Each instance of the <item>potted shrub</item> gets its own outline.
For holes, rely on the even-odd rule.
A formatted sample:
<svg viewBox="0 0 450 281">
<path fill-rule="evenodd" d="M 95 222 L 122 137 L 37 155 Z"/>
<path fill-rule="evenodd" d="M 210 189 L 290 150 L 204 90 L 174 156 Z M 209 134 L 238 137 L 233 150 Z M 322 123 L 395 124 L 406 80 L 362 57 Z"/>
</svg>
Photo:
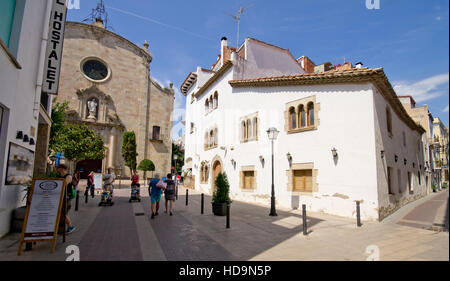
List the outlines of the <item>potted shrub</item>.
<svg viewBox="0 0 450 281">
<path fill-rule="evenodd" d="M 433 188 L 433 191 L 434 193 L 437 192 L 437 186 L 435 183 L 432 188 Z"/>
<path fill-rule="evenodd" d="M 217 188 L 218 189 L 214 192 L 212 200 L 212 204 L 213 214 L 217 216 L 224 216 L 226 215 L 227 205 L 228 205 L 232 202 L 231 201 L 229 197 L 229 185 L 227 177 L 225 173 L 219 173 L 216 179 L 215 184 Z"/>
</svg>

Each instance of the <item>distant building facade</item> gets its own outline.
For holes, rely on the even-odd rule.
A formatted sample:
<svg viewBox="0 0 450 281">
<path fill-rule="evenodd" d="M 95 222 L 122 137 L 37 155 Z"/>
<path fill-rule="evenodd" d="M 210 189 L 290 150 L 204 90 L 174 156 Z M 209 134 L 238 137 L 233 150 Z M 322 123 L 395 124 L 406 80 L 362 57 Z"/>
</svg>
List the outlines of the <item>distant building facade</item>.
<svg viewBox="0 0 450 281">
<path fill-rule="evenodd" d="M 448 187 L 449 179 L 449 165 L 448 161 L 449 153 L 448 149 L 449 147 L 449 134 L 448 129 L 439 118 L 434 118 L 433 124 L 434 126 L 434 134 L 437 151 L 436 165 L 440 172 L 440 186 L 446 181 Z"/>
<path fill-rule="evenodd" d="M 437 152 L 437 148 L 435 143 L 434 126 L 434 119 L 432 115 L 429 111 L 427 105 L 419 107 L 416 104 L 415 100 L 410 96 L 399 96 L 399 99 L 402 104 L 407 112 L 411 117 L 417 123 L 424 128 L 426 132 L 423 136 L 422 142 L 424 146 L 423 148 L 425 160 L 425 168 L 426 174 L 425 179 L 427 186 L 427 191 L 429 194 L 432 190 L 433 185 L 439 184 L 440 176 L 440 170 L 437 170 L 436 161 L 438 157 Z"/>
<path fill-rule="evenodd" d="M 315 67 L 311 60 L 305 58 L 295 59 L 288 50 L 250 38 L 237 49 L 228 46 L 226 38 L 222 38 L 220 55 L 211 69 L 198 68 L 188 76 L 181 86 L 181 91 L 186 97 L 186 123 L 188 127 L 185 138 L 185 168 L 192 174 L 191 179 L 196 190 L 212 194 L 215 190 L 215 179 L 220 172 L 226 172 L 230 183 L 230 194 L 233 199 L 262 204 L 270 210 L 271 192 L 271 146 L 266 131 L 271 127 L 277 128 L 280 133 L 274 143 L 275 197 L 278 206 L 295 209 L 307 204 L 308 210 L 355 218 L 355 201 L 361 201 L 362 218 L 366 220 L 381 220 L 406 204 L 426 195 L 424 146 L 422 140 L 425 130 L 410 117 L 398 99 L 383 70 L 362 68 L 360 63 L 354 68 L 351 63 L 333 68 L 327 63 L 321 68 Z"/>
<path fill-rule="evenodd" d="M 105 29 L 101 19 L 92 24 L 73 22 L 67 22 L 66 27 L 58 102 L 69 101 L 69 109 L 67 113 L 68 122 L 75 124 L 85 124 L 94 129 L 103 139 L 107 148 L 106 157 L 103 161 L 93 160 L 84 161 L 78 164 L 78 168 L 82 168 L 84 177 L 91 171 L 103 171 L 110 167 L 114 168 L 117 175 L 129 177 L 129 169 L 125 165 L 121 154 L 123 133 L 127 131 L 134 131 L 136 135 L 137 149 L 137 164 L 144 159 L 149 159 L 153 161 L 157 173 L 166 174 L 171 170 L 172 133 L 174 94 L 173 88 L 164 88 L 153 80 L 150 76 L 150 65 L 152 58 L 148 49 L 149 45 L 145 42 L 143 49 L 117 34 Z"/>
</svg>

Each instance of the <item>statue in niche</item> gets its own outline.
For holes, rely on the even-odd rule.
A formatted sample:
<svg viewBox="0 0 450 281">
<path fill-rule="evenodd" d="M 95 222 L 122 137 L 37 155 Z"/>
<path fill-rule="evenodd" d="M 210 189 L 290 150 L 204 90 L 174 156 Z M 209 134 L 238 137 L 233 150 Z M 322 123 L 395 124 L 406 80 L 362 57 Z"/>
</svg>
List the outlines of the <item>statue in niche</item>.
<svg viewBox="0 0 450 281">
<path fill-rule="evenodd" d="M 87 102 L 89 114 L 87 118 L 87 119 L 96 120 L 97 118 L 97 108 L 98 104 L 96 100 L 97 99 L 92 99 Z"/>
</svg>

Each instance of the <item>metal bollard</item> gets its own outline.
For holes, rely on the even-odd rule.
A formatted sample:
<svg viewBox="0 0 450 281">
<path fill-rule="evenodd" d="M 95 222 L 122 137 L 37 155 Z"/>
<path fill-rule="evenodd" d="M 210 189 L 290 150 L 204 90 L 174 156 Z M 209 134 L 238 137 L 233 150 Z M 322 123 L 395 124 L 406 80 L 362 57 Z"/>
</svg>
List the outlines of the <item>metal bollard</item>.
<svg viewBox="0 0 450 281">
<path fill-rule="evenodd" d="M 89 193 L 89 189 L 86 189 L 84 196 L 85 194 L 85 204 L 89 203 L 88 202 Z"/>
<path fill-rule="evenodd" d="M 360 213 L 360 201 L 356 201 L 356 207 L 357 223 L 357 227 L 361 227 L 362 226 L 361 222 Z"/>
<path fill-rule="evenodd" d="M 188 206 L 188 189 L 186 189 L 186 206 Z"/>
<path fill-rule="evenodd" d="M 76 193 L 76 198 L 75 207 L 75 211 L 78 211 L 79 201 L 79 190 L 77 190 Z"/>
<path fill-rule="evenodd" d="M 303 235 L 307 235 L 307 220 L 306 209 L 306 205 L 302 205 L 302 212 L 303 228 Z"/>
<path fill-rule="evenodd" d="M 202 192 L 201 197 L 201 213 L 203 216 L 204 212 L 204 195 Z"/>
<path fill-rule="evenodd" d="M 175 192 L 176 200 L 177 202 L 178 198 L 178 185 L 176 188 L 176 194 Z"/>
<path fill-rule="evenodd" d="M 230 227 L 230 204 L 227 204 L 226 217 L 226 228 L 229 229 Z"/>
</svg>

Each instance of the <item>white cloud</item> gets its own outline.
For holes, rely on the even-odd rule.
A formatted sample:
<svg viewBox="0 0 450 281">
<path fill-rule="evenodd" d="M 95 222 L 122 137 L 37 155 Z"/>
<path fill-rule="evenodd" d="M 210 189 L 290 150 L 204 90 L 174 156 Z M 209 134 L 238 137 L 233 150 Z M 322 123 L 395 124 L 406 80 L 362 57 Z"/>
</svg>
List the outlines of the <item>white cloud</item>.
<svg viewBox="0 0 450 281">
<path fill-rule="evenodd" d="M 395 83 L 394 88 L 397 94 L 400 96 L 408 95 L 413 97 L 418 103 L 430 100 L 438 97 L 442 95 L 446 92 L 443 86 L 447 85 L 446 89 L 448 92 L 449 73 L 437 75 L 417 82 L 408 82 L 402 81 Z"/>
<path fill-rule="evenodd" d="M 445 113 L 449 112 L 449 105 L 447 105 L 443 111 Z"/>
</svg>

